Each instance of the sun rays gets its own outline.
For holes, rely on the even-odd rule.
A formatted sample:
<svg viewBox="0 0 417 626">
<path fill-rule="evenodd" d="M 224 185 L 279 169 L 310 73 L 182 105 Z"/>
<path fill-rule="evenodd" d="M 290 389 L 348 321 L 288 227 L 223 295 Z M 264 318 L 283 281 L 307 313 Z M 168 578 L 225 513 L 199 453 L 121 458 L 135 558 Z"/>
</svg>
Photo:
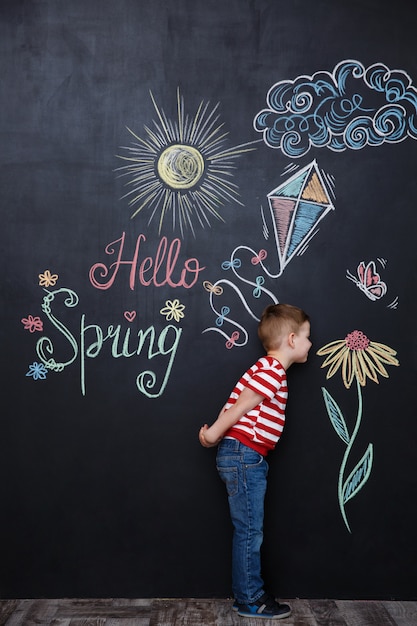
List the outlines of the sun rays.
<svg viewBox="0 0 417 626">
<path fill-rule="evenodd" d="M 127 163 L 116 170 L 120 176 L 125 176 L 129 179 L 126 185 L 130 189 L 121 199 L 127 199 L 132 210 L 131 219 L 145 212 L 148 218 L 148 225 L 156 218 L 160 234 L 165 223 L 169 220 L 173 231 L 180 229 L 181 237 L 189 229 L 195 237 L 195 226 L 210 226 L 212 218 L 224 221 L 220 211 L 230 201 L 242 206 L 237 185 L 232 181 L 236 158 L 255 149 L 252 142 L 227 148 L 227 134 L 224 130 L 224 124 L 220 122 L 219 103 L 212 107 L 202 100 L 193 117 L 185 113 L 183 97 L 177 89 L 177 119 L 173 122 L 158 106 L 152 94 L 150 94 L 158 119 L 153 121 L 153 128 L 144 126 L 146 137 L 142 138 L 129 128 L 127 129 L 133 138 L 131 145 L 122 147 L 124 154 L 116 156 Z"/>
</svg>

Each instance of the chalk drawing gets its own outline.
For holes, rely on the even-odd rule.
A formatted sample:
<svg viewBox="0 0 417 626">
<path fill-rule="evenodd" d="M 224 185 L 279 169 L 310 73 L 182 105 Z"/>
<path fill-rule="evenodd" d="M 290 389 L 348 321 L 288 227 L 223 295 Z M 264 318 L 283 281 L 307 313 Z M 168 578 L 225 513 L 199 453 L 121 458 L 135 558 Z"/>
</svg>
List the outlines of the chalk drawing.
<svg viewBox="0 0 417 626">
<path fill-rule="evenodd" d="M 167 285 L 172 288 L 183 287 L 188 290 L 197 283 L 200 273 L 205 269 L 196 258 L 191 257 L 183 261 L 179 260 L 181 249 L 181 242 L 179 238 L 175 238 L 170 243 L 165 235 L 157 242 L 151 238 L 147 242 L 147 237 L 142 233 L 137 236 L 134 251 L 130 250 L 125 242 L 126 234 L 124 231 L 121 237 L 105 246 L 104 251 L 107 256 L 107 262 L 100 261 L 92 265 L 89 271 L 89 278 L 93 287 L 100 290 L 107 290 L 113 287 L 117 276 L 119 281 L 126 277 L 125 270 L 128 270 L 128 286 L 132 290 L 139 286 L 146 287 L 161 287 Z M 152 249 L 149 254 L 149 244 Z"/>
<path fill-rule="evenodd" d="M 21 320 L 25 329 L 31 332 L 41 331 L 45 333 L 37 340 L 35 350 L 39 361 L 35 361 L 30 365 L 26 375 L 36 381 L 45 379 L 49 371 L 61 373 L 78 361 L 81 393 L 85 397 L 87 390 L 87 362 L 105 353 L 114 360 L 122 358 L 137 359 L 139 370 L 135 380 L 138 391 L 149 398 L 158 398 L 163 394 L 170 378 L 182 333 L 182 329 L 169 324 L 158 331 L 154 323 L 146 328 L 135 328 L 131 326 L 138 313 L 134 310 L 125 310 L 122 317 L 130 324 L 126 329 L 120 324 L 109 324 L 102 326 L 87 320 L 86 314 L 82 313 L 75 319 L 63 322 L 64 309 L 75 310 L 79 304 L 79 298 L 76 292 L 66 287 L 50 291 L 45 288 L 41 307 L 45 318 L 45 323 L 37 316 L 29 315 Z M 165 306 L 160 312 L 169 321 L 173 319 L 179 323 L 183 317 L 185 306 L 177 299 L 165 301 Z M 151 370 L 148 364 L 152 362 L 157 364 Z"/>
<path fill-rule="evenodd" d="M 249 336 L 243 325 L 237 321 L 238 312 L 231 314 L 232 305 L 220 303 L 219 297 L 237 297 L 246 313 L 253 319 L 258 321 L 265 304 L 278 303 L 278 297 L 267 287 L 266 279 L 278 279 L 294 256 L 304 254 L 311 240 L 317 233 L 319 224 L 334 207 L 332 198 L 334 181 L 318 169 L 318 163 L 314 160 L 306 166 L 299 169 L 267 195 L 269 210 L 269 221 L 262 208 L 262 231 L 265 239 L 269 239 L 270 231 L 267 221 L 271 222 L 278 268 L 273 268 L 274 260 L 269 252 L 263 248 L 256 250 L 246 245 L 238 245 L 221 264 L 221 271 L 231 273 L 231 279 L 220 278 L 213 284 L 209 281 L 203 282 L 203 286 L 209 293 L 209 303 L 217 321 L 221 319 L 222 323 L 206 328 L 203 332 L 214 331 L 224 336 L 228 348 L 234 332 L 238 332 L 238 336 L 234 335 L 233 346 L 245 346 Z M 223 322 L 227 322 L 232 327 L 229 333 L 225 328 Z M 248 276 L 251 268 L 256 270 L 256 277 Z M 229 314 L 223 314 L 225 305 Z"/>
<path fill-rule="evenodd" d="M 357 60 L 347 59 L 337 64 L 332 73 L 320 71 L 310 76 L 302 75 L 293 80 L 280 81 L 271 87 L 267 95 L 267 107 L 258 112 L 253 121 L 255 130 L 262 133 L 264 142 L 268 147 L 281 150 L 283 154 L 292 158 L 302 157 L 312 148 L 327 148 L 338 153 L 347 149 L 359 150 L 367 146 L 379 146 L 385 143 L 398 143 L 408 138 L 417 139 L 417 91 L 407 73 L 399 69 L 390 69 L 380 61 L 367 68 Z"/>
<path fill-rule="evenodd" d="M 167 300 L 164 307 L 159 311 L 161 315 L 165 316 L 166 320 L 170 322 L 173 318 L 177 323 L 184 317 L 184 313 L 185 305 L 181 304 L 177 298 L 173 300 Z"/>
<path fill-rule="evenodd" d="M 358 288 L 372 301 L 378 300 L 384 296 L 387 291 L 387 287 L 386 283 L 382 281 L 378 272 L 377 273 L 375 262 L 371 261 L 365 265 L 365 261 L 361 261 L 358 266 L 356 272 L 356 276 L 354 276 L 348 269 L 346 277 L 355 283 Z"/>
<path fill-rule="evenodd" d="M 129 322 L 133 322 L 136 317 L 136 311 L 132 310 L 133 311 L 125 311 L 124 314 L 125 319 Z"/>
<path fill-rule="evenodd" d="M 55 286 L 58 280 L 58 275 L 56 274 L 51 274 L 50 270 L 45 270 L 45 272 L 40 274 L 39 275 L 39 285 L 45 287 Z"/>
<path fill-rule="evenodd" d="M 143 139 L 128 127 L 127 129 L 133 138 L 131 145 L 121 147 L 123 154 L 117 156 L 127 164 L 116 169 L 120 176 L 126 176 L 129 180 L 125 185 L 131 189 L 123 196 L 133 210 L 131 219 L 143 213 L 148 215 L 148 224 L 157 219 L 159 235 L 168 219 L 173 231 L 179 229 L 182 237 L 188 229 L 195 236 L 196 225 L 202 228 L 210 225 L 212 218 L 225 221 L 219 211 L 225 203 L 233 202 L 243 206 L 237 185 L 231 181 L 235 160 L 245 153 L 257 149 L 253 146 L 257 141 L 230 147 L 226 146 L 228 133 L 224 131 L 218 111 L 219 103 L 213 106 L 208 102 L 201 101 L 193 117 L 185 113 L 184 100 L 177 89 L 177 117 L 175 121 L 169 119 L 150 94 L 159 121 L 153 121 L 153 128 L 144 127 L 146 135 Z"/>
<path fill-rule="evenodd" d="M 268 194 L 268 201 L 273 220 L 274 233 L 280 264 L 280 275 L 289 262 L 310 240 L 314 236 L 317 225 L 334 207 L 327 185 L 314 160 Z"/>
<path fill-rule="evenodd" d="M 33 317 L 33 316 L 29 314 L 27 318 L 22 318 L 21 321 L 23 323 L 25 330 L 29 330 L 32 333 L 36 331 L 42 331 L 43 329 L 43 323 L 39 316 L 37 316 Z"/>
<path fill-rule="evenodd" d="M 369 443 L 366 451 L 347 476 L 349 458 L 361 425 L 363 410 L 362 387 L 366 386 L 366 380 L 369 379 L 378 384 L 378 375 L 388 379 L 388 373 L 384 365 L 398 366 L 400 361 L 395 357 L 396 351 L 384 344 L 372 341 L 362 332 L 358 330 L 354 330 L 343 339 L 334 341 L 324 346 L 317 351 L 317 355 L 326 357 L 321 367 L 329 367 L 326 378 L 331 378 L 340 368 L 344 387 L 349 390 L 355 380 L 358 396 L 358 409 L 353 429 L 349 429 L 340 407 L 328 391 L 323 386 L 322 391 L 328 415 L 335 430 L 346 446 L 339 473 L 338 482 L 338 501 L 343 520 L 347 529 L 351 532 L 345 508 L 346 504 L 363 488 L 371 473 L 373 460 L 373 444 Z"/>
<path fill-rule="evenodd" d="M 35 362 L 33 362 L 30 366 L 29 364 L 29 369 L 27 373 L 26 374 L 27 377 L 31 377 L 35 380 L 45 380 L 48 372 L 47 368 L 41 363 Z"/>
</svg>

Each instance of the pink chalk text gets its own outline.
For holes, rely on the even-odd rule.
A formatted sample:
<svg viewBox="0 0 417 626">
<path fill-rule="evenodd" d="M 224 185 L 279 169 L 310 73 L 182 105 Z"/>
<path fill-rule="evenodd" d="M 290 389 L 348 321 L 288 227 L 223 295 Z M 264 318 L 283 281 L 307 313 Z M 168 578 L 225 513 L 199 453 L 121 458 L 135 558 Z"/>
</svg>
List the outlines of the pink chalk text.
<svg viewBox="0 0 417 626">
<path fill-rule="evenodd" d="M 96 289 L 106 290 L 113 286 L 120 269 L 124 266 L 130 267 L 129 278 L 129 286 L 132 291 L 138 285 L 160 287 L 167 285 L 174 288 L 181 287 L 189 289 L 195 285 L 205 267 L 201 266 L 198 258 L 189 258 L 181 263 L 179 259 L 181 248 L 181 241 L 177 237 L 169 243 L 167 237 L 162 237 L 159 242 L 154 254 L 145 256 L 144 248 L 146 243 L 146 237 L 142 233 L 137 238 L 134 253 L 130 257 L 125 249 L 125 231 L 120 238 L 108 244 L 105 248 L 105 254 L 115 259 L 110 263 L 97 262 L 90 268 L 89 277 L 91 283 Z M 140 257 L 144 251 L 143 259 Z"/>
</svg>

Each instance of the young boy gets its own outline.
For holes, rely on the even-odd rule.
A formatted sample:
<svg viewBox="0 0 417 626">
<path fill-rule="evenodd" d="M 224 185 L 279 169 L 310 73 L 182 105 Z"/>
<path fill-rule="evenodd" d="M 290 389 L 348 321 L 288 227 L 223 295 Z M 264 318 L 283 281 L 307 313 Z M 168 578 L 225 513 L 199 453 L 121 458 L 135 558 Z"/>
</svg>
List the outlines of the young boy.
<svg viewBox="0 0 417 626">
<path fill-rule="evenodd" d="M 233 525 L 232 568 L 232 584 L 235 601 L 233 608 L 242 616 L 275 619 L 288 617 L 292 612 L 288 604 L 281 604 L 266 593 L 261 575 L 261 546 L 263 539 L 264 500 L 267 484 L 268 465 L 265 458 L 268 452 L 274 448 L 280 437 L 285 423 L 285 408 L 288 394 L 286 371 L 292 364 L 306 362 L 311 345 L 309 316 L 303 311 L 291 305 L 277 304 L 268 306 L 263 313 L 258 328 L 258 334 L 267 354 L 259 359 L 239 380 L 215 422 L 210 427 L 206 424 L 199 430 L 199 441 L 205 448 L 219 445 L 217 453 L 217 470 L 227 489 L 230 512 Z"/>
</svg>

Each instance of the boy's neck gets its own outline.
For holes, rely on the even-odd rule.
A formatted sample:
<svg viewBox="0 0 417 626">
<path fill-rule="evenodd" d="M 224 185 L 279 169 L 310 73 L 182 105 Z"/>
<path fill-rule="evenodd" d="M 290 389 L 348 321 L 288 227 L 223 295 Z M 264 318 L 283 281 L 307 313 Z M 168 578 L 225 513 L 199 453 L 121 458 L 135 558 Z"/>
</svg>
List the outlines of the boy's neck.
<svg viewBox="0 0 417 626">
<path fill-rule="evenodd" d="M 284 370 L 288 370 L 292 363 L 292 361 L 289 355 L 283 350 L 271 350 L 267 352 L 267 356 L 270 356 L 278 360 L 284 369 Z"/>
</svg>

